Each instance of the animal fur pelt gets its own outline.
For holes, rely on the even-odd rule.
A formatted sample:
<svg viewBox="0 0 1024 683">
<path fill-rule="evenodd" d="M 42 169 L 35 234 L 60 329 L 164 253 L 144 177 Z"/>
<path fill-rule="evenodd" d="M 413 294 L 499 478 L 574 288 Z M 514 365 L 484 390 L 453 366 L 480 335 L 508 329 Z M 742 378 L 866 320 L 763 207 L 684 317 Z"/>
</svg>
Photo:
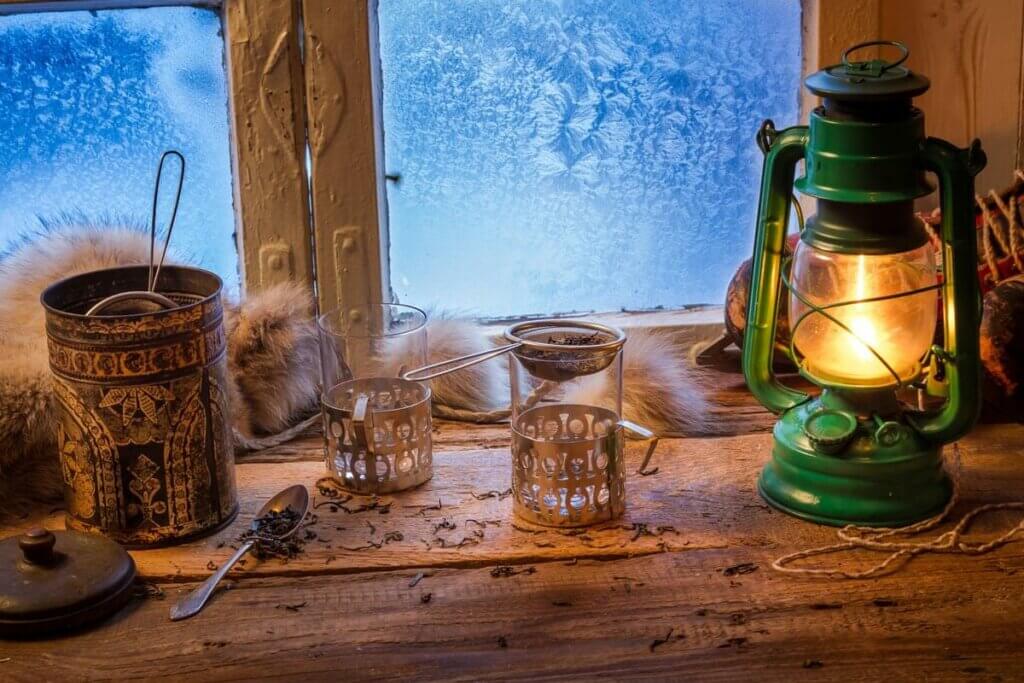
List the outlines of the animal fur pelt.
<svg viewBox="0 0 1024 683">
<path fill-rule="evenodd" d="M 457 411 L 485 413 L 507 406 L 509 399 L 507 376 L 507 362 L 503 357 L 474 365 L 460 371 L 441 376 L 431 382 L 435 412 L 445 413 L 443 408 L 449 408 L 454 415 Z M 476 322 L 465 318 L 457 318 L 446 312 L 431 311 L 428 315 L 427 337 L 428 363 L 432 364 L 451 359 L 488 350 L 493 347 Z"/>
<path fill-rule="evenodd" d="M 629 333 L 623 351 L 623 418 L 648 428 L 660 435 L 709 435 L 714 433 L 707 420 L 709 405 L 699 384 L 698 370 L 687 357 L 686 350 L 678 346 L 668 335 L 656 331 L 634 330 Z M 606 372 L 580 378 L 566 392 L 565 401 L 598 406 L 614 389 Z"/>
<path fill-rule="evenodd" d="M 228 344 L 228 368 L 238 390 L 238 405 L 232 405 L 232 419 L 237 429 L 247 437 L 261 433 L 278 433 L 292 425 L 297 415 L 307 414 L 317 409 L 320 380 L 319 349 L 310 296 L 307 292 L 295 285 L 278 285 L 248 298 L 240 305 L 229 306 L 224 318 Z"/>
<path fill-rule="evenodd" d="M 56 424 L 40 294 L 51 283 L 78 273 L 104 268 L 147 263 L 149 254 L 148 233 L 139 226 L 117 223 L 98 226 L 75 220 L 51 224 L 0 257 L 0 510 L 24 510 L 28 501 L 59 499 L 62 484 L 55 444 Z M 225 325 L 228 339 L 229 399 L 236 449 L 243 451 L 270 447 L 294 437 L 318 421 L 315 415 L 320 378 L 318 345 L 310 297 L 300 286 L 284 284 L 253 295 L 241 303 L 225 302 Z M 658 333 L 632 332 L 625 348 L 623 416 L 661 433 L 705 434 L 707 406 L 684 352 Z M 435 414 L 478 421 L 497 421 L 508 417 L 507 363 L 499 358 L 432 381 Z M 492 347 L 474 322 L 435 312 L 428 323 L 428 361 L 432 363 Z M 573 400 L 587 402 L 612 391 L 605 377 L 583 377 L 571 390 Z"/>
</svg>

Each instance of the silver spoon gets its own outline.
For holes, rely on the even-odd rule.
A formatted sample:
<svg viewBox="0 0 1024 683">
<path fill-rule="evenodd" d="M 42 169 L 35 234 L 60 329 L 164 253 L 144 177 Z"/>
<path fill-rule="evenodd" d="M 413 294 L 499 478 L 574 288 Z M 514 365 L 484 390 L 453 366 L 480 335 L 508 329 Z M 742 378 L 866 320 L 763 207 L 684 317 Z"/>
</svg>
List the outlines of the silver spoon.
<svg viewBox="0 0 1024 683">
<path fill-rule="evenodd" d="M 257 539 L 251 539 L 244 542 L 229 560 L 204 582 L 171 607 L 169 618 L 173 621 L 185 619 L 200 612 L 220 581 L 237 562 L 258 543 Z M 258 513 L 250 528 L 254 531 L 259 531 L 258 524 L 259 520 L 273 513 L 280 513 L 289 508 L 297 514 L 293 525 L 282 534 L 272 537 L 277 540 L 282 540 L 292 535 L 300 528 L 309 506 L 308 490 L 303 485 L 295 485 L 283 490 L 270 499 Z"/>
</svg>

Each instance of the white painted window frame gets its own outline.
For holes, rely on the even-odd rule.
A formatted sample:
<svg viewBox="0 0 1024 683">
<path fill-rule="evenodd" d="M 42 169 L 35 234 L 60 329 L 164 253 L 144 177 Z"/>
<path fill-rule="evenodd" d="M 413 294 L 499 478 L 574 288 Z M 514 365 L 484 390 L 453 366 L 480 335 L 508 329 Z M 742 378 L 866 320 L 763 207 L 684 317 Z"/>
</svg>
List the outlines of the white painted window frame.
<svg viewBox="0 0 1024 683">
<path fill-rule="evenodd" d="M 243 290 L 252 292 L 285 280 L 297 281 L 312 290 L 314 267 L 305 157 L 306 146 L 304 89 L 300 35 L 300 4 L 296 0 L 49 0 L 0 0 L 0 15 L 30 12 L 136 8 L 186 5 L 221 9 L 229 90 L 229 104 L 236 226 Z"/>
</svg>

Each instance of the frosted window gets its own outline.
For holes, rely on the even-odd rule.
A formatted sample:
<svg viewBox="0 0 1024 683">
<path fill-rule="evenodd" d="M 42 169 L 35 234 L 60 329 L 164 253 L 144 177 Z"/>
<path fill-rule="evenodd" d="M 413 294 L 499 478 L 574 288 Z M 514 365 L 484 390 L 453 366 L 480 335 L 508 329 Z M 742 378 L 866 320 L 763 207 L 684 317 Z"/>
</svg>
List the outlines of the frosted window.
<svg viewBox="0 0 1024 683">
<path fill-rule="evenodd" d="M 401 178 L 387 183 L 392 287 L 402 302 L 462 309 L 489 316 L 683 305 L 721 301 L 734 267 L 750 254 L 761 159 L 753 138 L 762 119 L 771 117 L 781 126 L 796 123 L 801 60 L 800 0 L 379 0 L 386 171 Z"/>
<path fill-rule="evenodd" d="M 106 217 L 124 217 L 148 226 L 154 174 L 161 153 L 168 148 L 178 148 L 187 157 L 187 175 L 173 241 L 179 251 L 191 253 L 201 265 L 220 274 L 230 289 L 238 286 L 238 258 L 235 246 L 226 86 L 220 18 L 217 11 L 187 7 L 42 13 L 0 16 L 0 252 L 23 235 L 63 216 L 100 222 Z M 160 212 L 160 225 L 166 222 L 173 191 L 164 191 L 168 206 Z M 171 180 L 177 180 L 177 163 L 172 161 L 167 166 Z"/>
</svg>

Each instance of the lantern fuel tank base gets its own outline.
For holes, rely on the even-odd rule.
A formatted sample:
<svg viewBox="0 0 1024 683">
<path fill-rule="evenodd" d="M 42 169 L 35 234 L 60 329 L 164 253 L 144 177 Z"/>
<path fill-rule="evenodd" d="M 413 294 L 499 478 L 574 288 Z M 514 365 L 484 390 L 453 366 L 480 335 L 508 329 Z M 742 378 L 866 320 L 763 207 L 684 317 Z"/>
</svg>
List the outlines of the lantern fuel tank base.
<svg viewBox="0 0 1024 683">
<path fill-rule="evenodd" d="M 952 496 L 952 483 L 943 466 L 941 447 L 927 442 L 902 420 L 882 421 L 854 417 L 849 413 L 834 407 L 836 403 L 827 391 L 825 396 L 813 399 L 786 412 L 775 427 L 772 456 L 757 481 L 759 493 L 772 506 L 796 517 L 826 525 L 901 526 L 922 520 L 941 512 Z"/>
</svg>

